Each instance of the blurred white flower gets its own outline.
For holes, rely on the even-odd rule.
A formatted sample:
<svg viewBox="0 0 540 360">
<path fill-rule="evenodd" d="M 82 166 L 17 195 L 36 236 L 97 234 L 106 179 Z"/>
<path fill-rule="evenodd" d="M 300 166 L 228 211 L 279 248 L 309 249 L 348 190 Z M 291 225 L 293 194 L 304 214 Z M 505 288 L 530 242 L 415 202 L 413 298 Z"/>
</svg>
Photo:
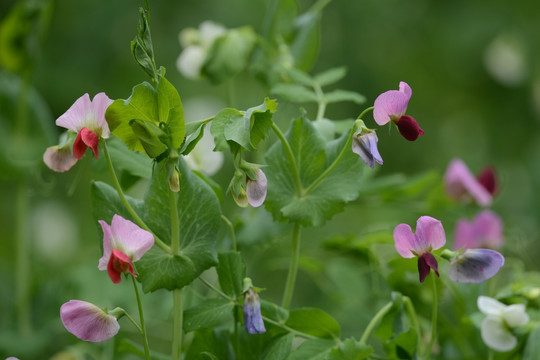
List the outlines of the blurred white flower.
<svg viewBox="0 0 540 360">
<path fill-rule="evenodd" d="M 199 29 L 189 28 L 182 30 L 179 35 L 179 39 L 180 43 L 184 49 L 178 58 L 176 64 L 179 72 L 187 78 L 196 80 L 200 78 L 200 73 L 208 52 L 215 40 L 226 33 L 226 28 L 211 21 L 205 21 L 199 25 Z"/>
<path fill-rule="evenodd" d="M 184 158 L 188 166 L 193 170 L 199 171 L 209 175 L 214 175 L 222 167 L 223 161 L 223 152 L 213 152 L 215 145 L 212 134 L 210 132 L 209 126 L 207 126 L 204 131 L 204 135 L 191 152 Z"/>
<path fill-rule="evenodd" d="M 524 48 L 519 38 L 510 34 L 501 34 L 492 41 L 488 46 L 484 55 L 484 63 L 489 74 L 496 80 L 502 84 L 508 86 L 517 86 L 523 83 L 527 75 L 527 66 Z"/>
<path fill-rule="evenodd" d="M 529 323 L 529 317 L 525 310 L 525 306 L 521 304 L 505 305 L 492 298 L 484 296 L 480 296 L 477 301 L 477 305 L 481 312 L 488 316 L 483 320 L 481 327 L 481 337 L 488 347 L 501 352 L 512 350 L 517 344 L 517 338 L 512 334 L 511 330 Z"/>
</svg>

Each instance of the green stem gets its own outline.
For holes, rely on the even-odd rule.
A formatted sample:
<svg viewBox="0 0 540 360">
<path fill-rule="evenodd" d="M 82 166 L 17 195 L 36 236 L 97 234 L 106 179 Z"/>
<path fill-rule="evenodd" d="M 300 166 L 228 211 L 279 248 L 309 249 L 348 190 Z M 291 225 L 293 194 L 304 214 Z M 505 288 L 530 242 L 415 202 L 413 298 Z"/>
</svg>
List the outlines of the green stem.
<svg viewBox="0 0 540 360">
<path fill-rule="evenodd" d="M 173 304 L 174 308 L 173 323 L 173 332 L 172 355 L 172 360 L 178 360 L 181 358 L 181 354 L 183 331 L 183 308 L 182 293 L 182 289 L 174 289 L 173 294 Z"/>
<path fill-rule="evenodd" d="M 32 331 L 31 327 L 29 299 L 30 295 L 30 269 L 31 263 L 30 259 L 29 242 L 27 235 L 27 225 L 29 203 L 27 185 L 26 181 L 23 181 L 16 186 L 16 221 L 16 231 L 15 235 L 16 243 L 16 301 L 16 310 L 19 333 L 24 337 L 29 337 Z"/>
<path fill-rule="evenodd" d="M 279 128 L 275 123 L 272 123 L 272 128 L 282 143 L 284 147 L 287 157 L 291 166 L 295 182 L 296 188 L 296 195 L 300 197 L 302 196 L 303 189 L 302 186 L 298 169 L 294 156 L 292 149 L 286 138 Z"/>
<path fill-rule="evenodd" d="M 150 354 L 147 337 L 145 324 L 142 306 L 142 304 L 137 284 L 134 276 L 131 276 L 133 285 L 135 292 L 138 308 L 140 320 L 140 329 L 143 339 L 144 350 L 146 359 L 150 360 Z"/>
<path fill-rule="evenodd" d="M 318 186 L 337 166 L 343 158 L 347 152 L 347 151 L 351 151 L 352 134 L 354 129 L 351 129 L 346 143 L 342 149 L 340 153 L 329 167 L 325 169 L 325 170 L 318 178 L 314 180 L 304 192 L 304 196 L 306 196 Z"/>
<path fill-rule="evenodd" d="M 179 254 L 180 244 L 180 233 L 179 224 L 178 211 L 176 197 L 176 193 L 169 189 L 169 199 L 171 222 L 171 251 L 173 255 Z"/>
<path fill-rule="evenodd" d="M 360 342 L 361 344 L 365 344 L 369 338 L 369 337 L 375 328 L 385 315 L 389 312 L 393 305 L 393 302 L 388 302 L 384 307 L 379 310 L 377 314 L 373 317 L 364 331 L 361 337 Z"/>
<path fill-rule="evenodd" d="M 139 332 L 141 334 L 143 334 L 143 330 L 141 328 L 130 315 L 126 312 L 124 312 L 124 317 L 125 315 Z"/>
<path fill-rule="evenodd" d="M 318 106 L 317 115 L 316 120 L 321 120 L 324 116 L 324 115 L 326 108 L 327 103 L 324 99 L 324 94 L 321 88 L 318 84 L 313 85 L 313 87 L 317 96 Z"/>
<path fill-rule="evenodd" d="M 432 316 L 432 323 L 431 336 L 428 348 L 425 355 L 426 360 L 430 359 L 431 355 L 432 348 L 436 338 L 437 322 L 438 301 L 437 284 L 437 277 L 434 276 L 434 274 L 431 274 L 432 279 L 433 293 Z"/>
<path fill-rule="evenodd" d="M 320 339 L 315 336 L 314 336 L 307 334 L 301 332 L 291 328 L 281 323 L 275 321 L 265 316 L 262 316 L 263 320 L 275 326 L 283 329 L 289 332 L 294 335 L 307 339 Z"/>
<path fill-rule="evenodd" d="M 232 242 L 232 247 L 233 251 L 237 251 L 237 246 L 235 233 L 233 224 L 231 222 L 226 216 L 222 214 L 221 216 L 222 220 L 226 223 L 230 230 Z"/>
<path fill-rule="evenodd" d="M 403 300 L 404 304 L 408 314 L 411 321 L 412 328 L 414 329 L 417 335 L 417 354 L 420 354 L 420 348 L 422 343 L 421 341 L 421 337 L 420 328 L 417 316 L 414 307 L 410 298 L 404 295 Z"/>
<path fill-rule="evenodd" d="M 114 169 L 108 149 L 106 142 L 104 140 L 103 145 L 105 155 L 114 185 L 121 200 L 124 206 L 138 225 L 145 230 L 150 232 L 154 235 L 155 243 L 165 251 L 170 252 L 171 250 L 169 246 L 165 244 L 162 240 L 158 238 L 138 215 L 131 206 L 127 200 L 124 194 Z"/>
<path fill-rule="evenodd" d="M 199 277 L 199 280 L 205 285 L 221 296 L 233 302 L 235 302 L 235 299 L 231 297 L 230 297 L 224 293 L 202 277 Z"/>
<path fill-rule="evenodd" d="M 358 119 L 362 119 L 363 116 L 368 112 L 373 110 L 374 109 L 373 105 L 372 107 L 369 107 L 362 112 L 357 118 Z"/>
<path fill-rule="evenodd" d="M 289 271 L 286 284 L 282 302 L 282 308 L 289 309 L 292 300 L 296 279 L 298 269 L 300 250 L 300 223 L 295 223 L 294 225 L 292 241 L 292 256 L 290 264 Z"/>
</svg>

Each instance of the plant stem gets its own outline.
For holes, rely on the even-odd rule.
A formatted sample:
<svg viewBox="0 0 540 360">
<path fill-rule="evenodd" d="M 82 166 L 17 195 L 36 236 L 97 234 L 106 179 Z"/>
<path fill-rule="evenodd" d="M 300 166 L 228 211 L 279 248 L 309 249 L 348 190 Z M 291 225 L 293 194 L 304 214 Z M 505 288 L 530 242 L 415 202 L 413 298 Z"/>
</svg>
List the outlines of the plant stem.
<svg viewBox="0 0 540 360">
<path fill-rule="evenodd" d="M 357 118 L 358 119 L 362 119 L 363 116 L 368 112 L 373 110 L 374 109 L 373 105 L 372 107 L 369 107 L 364 110 Z"/>
<path fill-rule="evenodd" d="M 103 145 L 105 155 L 114 185 L 121 200 L 124 206 L 138 225 L 145 230 L 150 232 L 153 234 L 156 244 L 160 247 L 167 252 L 171 251 L 170 247 L 167 245 L 155 234 L 150 229 L 138 215 L 131 206 L 127 200 L 124 194 L 119 182 L 113 166 L 106 142 L 104 140 Z"/>
<path fill-rule="evenodd" d="M 306 196 L 318 186 L 337 166 L 343 158 L 347 152 L 347 151 L 351 151 L 352 134 L 354 129 L 352 128 L 349 132 L 348 139 L 346 143 L 342 149 L 340 153 L 329 167 L 325 169 L 325 170 L 318 178 L 314 180 L 304 192 L 304 196 Z"/>
<path fill-rule="evenodd" d="M 380 309 L 374 317 L 373 317 L 364 331 L 361 337 L 360 342 L 361 344 L 365 344 L 369 338 L 372 332 L 385 315 L 387 314 L 392 307 L 393 306 L 393 302 L 388 302 L 384 307 Z"/>
<path fill-rule="evenodd" d="M 150 360 L 150 354 L 147 337 L 145 324 L 142 306 L 142 304 L 137 284 L 134 276 L 131 276 L 133 285 L 135 292 L 138 308 L 140 320 L 140 329 L 143 339 L 144 350 L 146 359 Z"/>
<path fill-rule="evenodd" d="M 289 327 L 284 324 L 277 322 L 265 316 L 262 316 L 263 320 L 273 325 L 283 329 L 293 334 L 306 339 L 320 339 L 315 336 L 303 333 L 299 331 L 293 329 Z"/>
<path fill-rule="evenodd" d="M 16 221 L 16 231 L 15 235 L 16 243 L 16 270 L 15 274 L 16 280 L 16 309 L 18 329 L 22 337 L 30 336 L 31 330 L 29 298 L 30 290 L 30 267 L 31 265 L 29 247 L 29 241 L 26 230 L 27 228 L 28 210 L 29 202 L 27 185 L 27 181 L 21 181 L 16 188 Z"/>
<path fill-rule="evenodd" d="M 199 280 L 205 285 L 221 296 L 233 302 L 235 302 L 235 300 L 224 293 L 202 277 L 199 277 Z"/>
<path fill-rule="evenodd" d="M 173 255 L 179 254 L 180 244 L 180 233 L 179 224 L 178 211 L 176 197 L 176 193 L 169 188 L 169 200 L 171 223 L 171 251 Z"/>
<path fill-rule="evenodd" d="M 294 225 L 292 241 L 292 256 L 291 260 L 285 289 L 282 302 L 282 308 L 289 309 L 293 295 L 296 279 L 299 261 L 300 249 L 300 223 L 295 223 Z"/>
<path fill-rule="evenodd" d="M 411 320 L 411 324 L 417 335 L 417 354 L 420 354 L 420 348 L 422 343 L 421 341 L 421 337 L 420 328 L 417 316 L 414 307 L 410 298 L 404 295 L 403 300 L 404 304 L 407 311 Z"/>
<path fill-rule="evenodd" d="M 324 116 L 324 115 L 326 108 L 327 103 L 324 99 L 324 94 L 321 88 L 318 84 L 313 84 L 313 88 L 317 96 L 318 107 L 316 120 L 321 120 Z"/>
<path fill-rule="evenodd" d="M 143 334 L 143 330 L 141 328 L 130 315 L 126 312 L 124 312 L 124 317 L 125 315 L 139 332 L 141 334 Z"/>
<path fill-rule="evenodd" d="M 437 322 L 438 301 L 437 284 L 437 277 L 431 274 L 432 280 L 433 292 L 432 315 L 432 323 L 431 336 L 428 348 L 425 355 L 426 360 L 430 359 L 431 355 L 432 348 L 436 338 Z"/>
<path fill-rule="evenodd" d="M 231 222 L 226 216 L 222 214 L 221 216 L 222 220 L 226 223 L 230 230 L 232 243 L 232 247 L 233 251 L 237 251 L 237 246 L 235 233 L 233 224 Z"/>
<path fill-rule="evenodd" d="M 183 308 L 182 293 L 182 289 L 174 289 L 173 292 L 174 311 L 173 320 L 173 332 L 172 355 L 172 360 L 179 360 L 181 357 L 181 353 L 183 333 Z"/>
<path fill-rule="evenodd" d="M 272 123 L 272 128 L 284 146 L 285 152 L 289 160 L 292 170 L 295 182 L 296 188 L 296 192 L 297 196 L 301 197 L 303 190 L 298 169 L 294 155 L 291 147 L 286 138 L 279 128 L 275 123 Z"/>
</svg>

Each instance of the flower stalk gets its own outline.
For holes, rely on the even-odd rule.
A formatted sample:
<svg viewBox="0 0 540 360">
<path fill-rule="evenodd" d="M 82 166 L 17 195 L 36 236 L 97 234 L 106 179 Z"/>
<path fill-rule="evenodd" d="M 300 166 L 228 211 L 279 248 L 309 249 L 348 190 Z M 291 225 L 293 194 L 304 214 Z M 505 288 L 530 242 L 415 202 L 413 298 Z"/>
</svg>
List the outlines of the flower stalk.
<svg viewBox="0 0 540 360">
<path fill-rule="evenodd" d="M 140 296 L 137 284 L 135 277 L 131 276 L 132 281 L 136 297 L 138 308 L 140 320 L 140 327 L 139 329 L 141 333 L 143 339 L 143 343 L 145 355 L 146 360 L 150 360 L 150 354 L 147 336 L 144 317 L 141 299 Z M 133 323 L 133 320 L 128 316 L 128 317 Z"/>
<path fill-rule="evenodd" d="M 286 284 L 282 302 L 282 308 L 289 309 L 293 296 L 297 273 L 298 269 L 300 250 L 300 224 L 295 222 L 294 226 L 292 240 L 292 252 L 290 265 Z"/>
</svg>

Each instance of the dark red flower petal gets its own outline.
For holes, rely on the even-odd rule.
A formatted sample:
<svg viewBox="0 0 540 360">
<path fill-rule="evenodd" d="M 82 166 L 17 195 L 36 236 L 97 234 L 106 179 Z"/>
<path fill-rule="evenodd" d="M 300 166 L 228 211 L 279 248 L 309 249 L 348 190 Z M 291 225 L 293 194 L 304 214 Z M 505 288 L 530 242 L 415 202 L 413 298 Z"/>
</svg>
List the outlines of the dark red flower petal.
<svg viewBox="0 0 540 360">
<path fill-rule="evenodd" d="M 134 272 L 133 266 L 130 258 L 126 254 L 119 250 L 113 249 L 108 263 L 107 270 L 110 278 L 115 284 L 121 282 L 121 274 L 129 271 L 134 277 L 138 277 Z"/>
<path fill-rule="evenodd" d="M 97 134 L 90 130 L 84 127 L 80 130 L 79 134 L 81 134 L 82 142 L 83 140 L 84 144 L 91 148 L 93 152 L 96 159 L 98 158 L 98 151 L 99 137 Z"/>
<path fill-rule="evenodd" d="M 404 115 L 395 123 L 398 127 L 399 131 L 404 138 L 410 141 L 414 141 L 420 136 L 424 134 L 424 132 L 419 126 L 416 120 L 410 116 Z"/>
<path fill-rule="evenodd" d="M 79 131 L 74 142 L 73 147 L 73 155 L 79 160 L 83 157 L 86 150 L 88 148 L 86 144 L 83 142 L 82 137 L 82 133 L 83 132 Z"/>
<path fill-rule="evenodd" d="M 435 258 L 432 254 L 428 252 L 421 255 L 418 259 L 418 264 L 419 278 L 420 282 L 424 282 L 425 279 L 429 273 L 432 268 L 438 277 L 439 275 L 438 268 L 438 264 Z"/>
<path fill-rule="evenodd" d="M 499 185 L 495 170 L 492 166 L 487 166 L 477 175 L 477 179 L 482 186 L 492 195 L 493 195 L 498 191 Z"/>
</svg>

